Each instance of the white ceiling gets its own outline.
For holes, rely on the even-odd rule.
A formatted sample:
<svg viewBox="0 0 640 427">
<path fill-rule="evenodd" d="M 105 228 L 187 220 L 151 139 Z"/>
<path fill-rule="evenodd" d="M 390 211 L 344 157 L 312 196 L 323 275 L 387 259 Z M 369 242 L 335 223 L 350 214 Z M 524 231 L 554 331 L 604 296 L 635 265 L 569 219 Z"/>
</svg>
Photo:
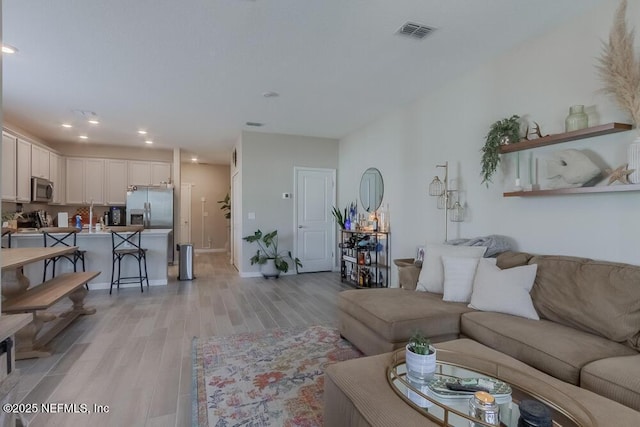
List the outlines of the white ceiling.
<svg viewBox="0 0 640 427">
<path fill-rule="evenodd" d="M 3 0 L 2 5 L 3 41 L 20 49 L 18 54 L 3 57 L 3 109 L 5 120 L 49 142 L 78 142 L 79 132 L 88 133 L 87 144 L 145 145 L 136 130 L 146 128 L 158 148 L 180 147 L 188 157 L 196 153 L 202 162 L 228 163 L 232 146 L 243 129 L 280 133 L 339 138 L 441 86 L 443 82 L 536 35 L 592 7 L 602 0 L 160 0 Z M 421 42 L 393 34 L 408 20 L 439 28 Z M 73 110 L 86 110 L 96 112 L 102 124 L 95 126 L 86 124 Z M 252 128 L 245 126 L 246 121 L 265 122 L 265 127 Z M 265 91 L 278 91 L 279 98 L 263 98 Z M 70 130 L 61 128 L 60 123 L 72 121 L 77 126 Z"/>
</svg>

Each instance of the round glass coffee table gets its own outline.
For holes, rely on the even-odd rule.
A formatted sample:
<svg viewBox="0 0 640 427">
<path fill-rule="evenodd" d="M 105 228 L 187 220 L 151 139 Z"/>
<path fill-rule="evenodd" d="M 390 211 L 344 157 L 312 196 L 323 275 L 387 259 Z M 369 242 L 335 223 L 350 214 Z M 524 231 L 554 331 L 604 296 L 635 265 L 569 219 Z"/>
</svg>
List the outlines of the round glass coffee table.
<svg viewBox="0 0 640 427">
<path fill-rule="evenodd" d="M 416 410 L 440 426 L 470 427 L 491 426 L 469 415 L 469 401 L 473 393 L 464 393 L 448 390 L 445 386 L 447 382 L 472 382 L 480 379 L 482 385 L 493 383 L 494 388 L 492 392 L 500 409 L 500 426 L 517 427 L 520 414 L 518 404 L 524 400 L 535 400 L 547 406 L 551 410 L 554 426 L 569 427 L 594 427 L 596 423 L 587 408 L 561 391 L 542 381 L 508 366 L 475 356 L 439 349 L 437 351 L 436 372 L 431 380 L 417 381 L 407 375 L 403 349 L 395 352 L 390 365 L 387 369 L 387 379 L 392 389 L 407 403 Z"/>
</svg>

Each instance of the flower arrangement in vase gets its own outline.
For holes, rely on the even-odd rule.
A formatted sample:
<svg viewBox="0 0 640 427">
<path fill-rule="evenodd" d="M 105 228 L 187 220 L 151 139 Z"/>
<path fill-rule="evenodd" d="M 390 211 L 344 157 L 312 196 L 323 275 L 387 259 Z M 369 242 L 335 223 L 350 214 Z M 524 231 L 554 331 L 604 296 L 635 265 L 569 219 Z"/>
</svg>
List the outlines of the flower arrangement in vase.
<svg viewBox="0 0 640 427">
<path fill-rule="evenodd" d="M 604 43 L 602 55 L 597 66 L 598 71 L 604 86 L 601 91 L 613 97 L 619 106 L 629 114 L 638 133 L 635 142 L 628 147 L 628 169 L 634 171 L 627 176 L 630 183 L 640 183 L 640 130 L 638 126 L 640 122 L 640 70 L 640 58 L 635 54 L 634 43 L 634 31 L 627 28 L 626 17 L 627 0 L 622 0 L 616 12 L 608 43 Z"/>
</svg>

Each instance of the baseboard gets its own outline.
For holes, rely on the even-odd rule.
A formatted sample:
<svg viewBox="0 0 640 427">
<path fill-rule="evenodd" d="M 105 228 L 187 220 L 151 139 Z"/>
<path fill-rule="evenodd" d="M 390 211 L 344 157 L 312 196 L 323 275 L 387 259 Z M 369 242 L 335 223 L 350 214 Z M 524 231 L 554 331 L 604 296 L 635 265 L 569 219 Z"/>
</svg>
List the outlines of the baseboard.
<svg viewBox="0 0 640 427">
<path fill-rule="evenodd" d="M 261 272 L 239 272 L 240 277 L 242 278 L 246 278 L 263 277 Z M 294 269 L 292 272 L 291 270 L 285 273 L 281 271 L 280 276 L 296 275 L 297 274 Z"/>
<path fill-rule="evenodd" d="M 89 283 L 89 290 L 107 289 L 111 288 L 109 282 L 102 282 L 100 283 Z M 149 280 L 149 286 L 163 286 L 167 285 L 168 280 L 162 279 L 156 279 L 154 280 Z M 120 288 L 125 288 L 138 287 L 139 289 L 140 284 L 138 283 L 128 283 L 124 284 L 120 284 Z M 146 280 L 144 283 L 146 288 Z M 115 284 L 114 287 L 115 290 Z"/>
<path fill-rule="evenodd" d="M 197 253 L 220 253 L 225 252 L 227 251 L 223 248 L 212 248 L 214 249 L 206 248 L 207 249 L 201 248 L 197 248 L 199 249 L 194 249 L 194 252 Z"/>
<path fill-rule="evenodd" d="M 240 272 L 239 274 L 241 278 L 249 278 L 262 277 L 262 274 L 259 272 Z"/>
</svg>

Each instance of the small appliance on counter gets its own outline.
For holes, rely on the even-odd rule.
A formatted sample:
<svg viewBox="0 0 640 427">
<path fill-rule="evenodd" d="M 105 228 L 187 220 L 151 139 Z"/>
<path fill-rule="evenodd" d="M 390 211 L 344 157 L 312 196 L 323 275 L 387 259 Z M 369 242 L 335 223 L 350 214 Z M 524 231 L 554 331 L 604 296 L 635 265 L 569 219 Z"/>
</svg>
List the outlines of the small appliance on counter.
<svg viewBox="0 0 640 427">
<path fill-rule="evenodd" d="M 123 226 L 127 225 L 126 222 L 126 206 L 111 206 L 107 212 L 107 226 Z"/>
</svg>

